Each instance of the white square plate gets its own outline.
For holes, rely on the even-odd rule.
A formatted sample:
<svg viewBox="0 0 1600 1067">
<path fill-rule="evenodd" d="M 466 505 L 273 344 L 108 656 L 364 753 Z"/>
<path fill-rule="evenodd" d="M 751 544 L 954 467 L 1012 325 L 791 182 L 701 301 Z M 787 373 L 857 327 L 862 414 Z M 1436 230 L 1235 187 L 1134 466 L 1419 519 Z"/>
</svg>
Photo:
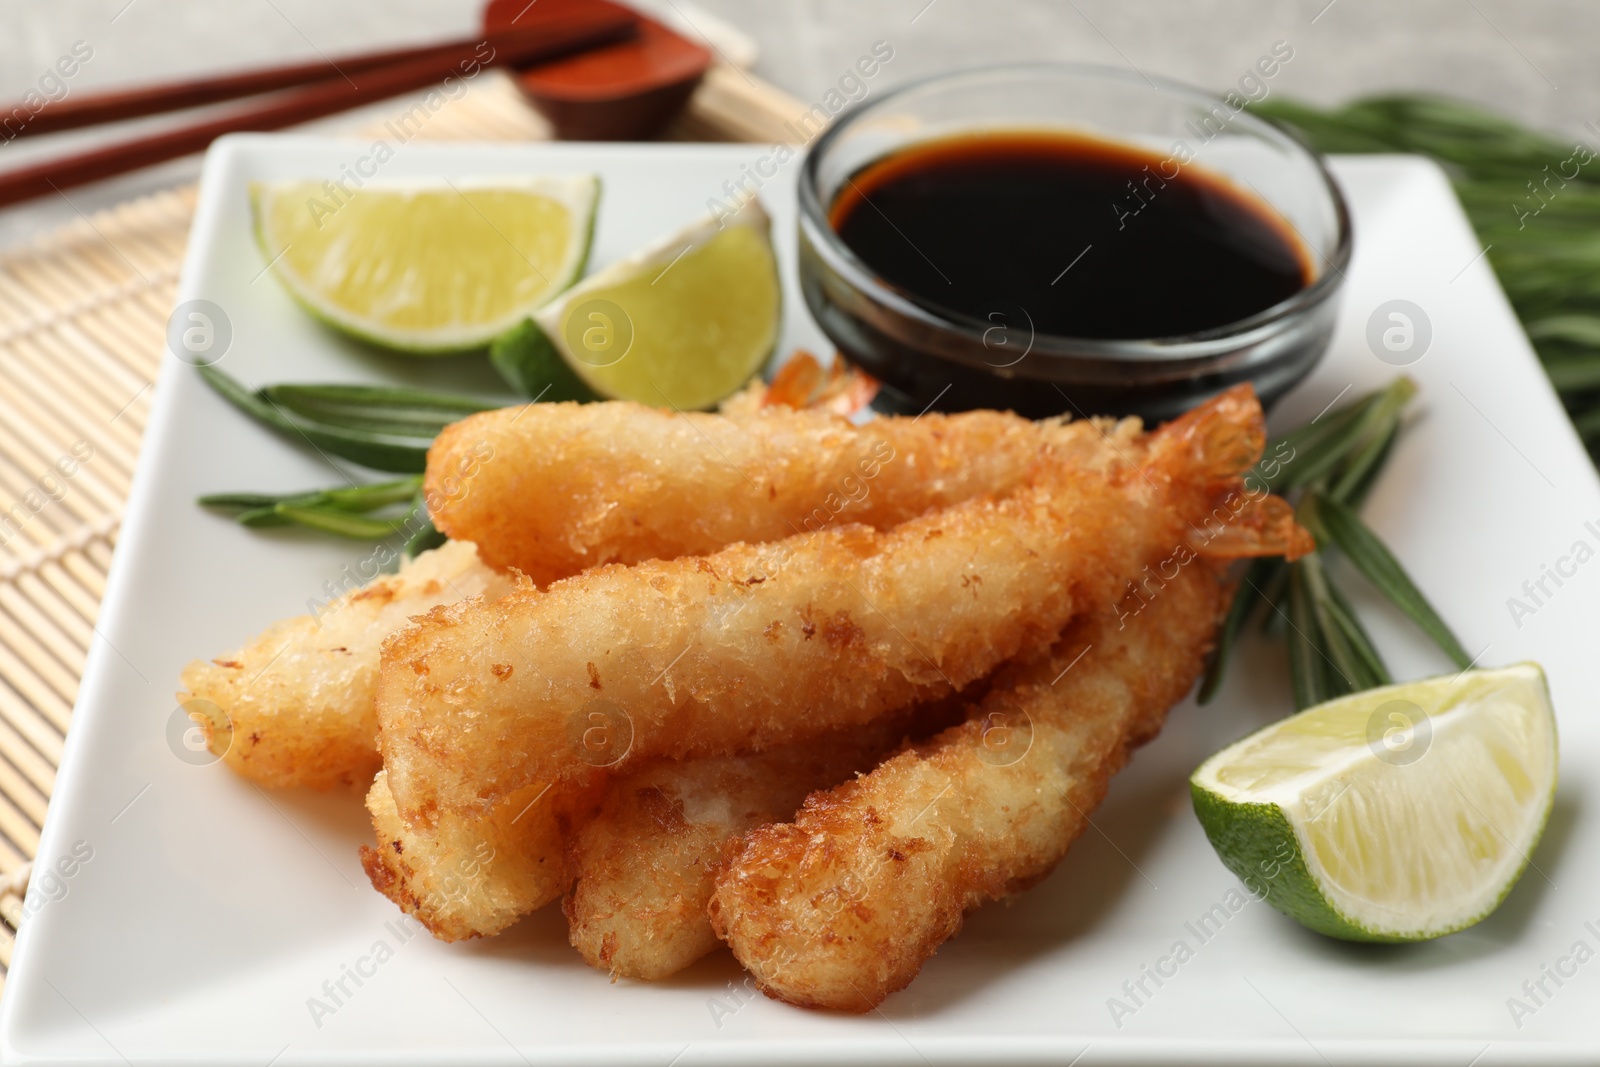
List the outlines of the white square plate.
<svg viewBox="0 0 1600 1067">
<path fill-rule="evenodd" d="M 1397 373 L 1367 346 L 1368 319 L 1381 303 L 1409 299 L 1431 320 L 1431 346 L 1409 370 L 1422 384 L 1420 411 L 1365 512 L 1472 649 L 1493 665 L 1532 657 L 1547 666 L 1561 720 L 1567 778 L 1532 868 L 1498 912 L 1475 928 L 1428 945 L 1359 947 L 1320 938 L 1253 902 L 1201 937 L 1192 926 L 1239 885 L 1215 858 L 1190 810 L 1185 777 L 1211 751 L 1290 710 L 1281 650 L 1244 647 L 1223 698 L 1204 710 L 1187 704 L 1117 782 L 1096 823 L 1052 877 L 1010 907 L 987 907 L 883 1011 L 858 1018 L 801 1011 L 749 993 L 731 956 L 719 953 L 666 983 L 614 985 L 579 961 L 553 908 L 494 940 L 448 946 L 419 935 L 363 879 L 355 849 L 371 832 L 353 795 L 267 794 L 216 766 L 192 766 L 169 743 L 178 671 L 191 657 L 217 655 L 306 603 L 367 549 L 291 533 L 250 532 L 193 505 L 202 491 L 299 489 L 338 481 L 323 459 L 250 423 L 169 355 L 55 798 L 38 862 L 93 850 L 22 928 L 0 1020 L 6 1062 L 270 1064 L 578 1064 L 1050 1062 L 1117 1063 L 1480 1063 L 1600 1063 L 1600 1034 L 1592 1024 L 1600 962 L 1561 962 L 1579 941 L 1600 950 L 1600 827 L 1588 814 L 1600 752 L 1599 564 L 1585 564 L 1519 625 L 1506 602 L 1579 542 L 1599 543 L 1600 487 L 1440 172 L 1427 162 L 1398 157 L 1337 160 L 1335 169 L 1354 207 L 1357 241 L 1334 346 L 1319 371 L 1277 413 L 1284 424 L 1311 417 L 1345 391 L 1374 388 Z M 222 367 L 249 381 L 406 379 L 439 387 L 488 388 L 482 361 L 384 358 L 339 340 L 298 311 L 269 277 L 248 229 L 248 180 L 333 175 L 367 150 L 350 141 L 243 135 L 219 142 L 209 156 L 179 299 L 209 298 L 227 311 L 234 334 Z M 605 181 L 594 260 L 603 265 L 704 211 L 762 147 L 529 145 L 406 147 L 384 166 L 385 177 L 596 171 Z M 821 344 L 794 287 L 793 163 L 765 187 L 790 297 L 784 346 Z M 1398 678 L 1440 673 L 1449 665 L 1383 604 L 1361 602 Z M 385 961 L 334 1014 L 314 1019 L 307 1001 L 383 942 Z M 1195 956 L 1135 1003 L 1123 986 L 1183 939 Z M 1540 972 L 1544 964 L 1571 972 L 1559 987 Z M 1536 1008 L 1513 1019 L 1508 997 Z M 1112 996 L 1137 1009 L 1113 1018 Z M 1545 981 L 1536 1006 L 1522 986 Z"/>
</svg>

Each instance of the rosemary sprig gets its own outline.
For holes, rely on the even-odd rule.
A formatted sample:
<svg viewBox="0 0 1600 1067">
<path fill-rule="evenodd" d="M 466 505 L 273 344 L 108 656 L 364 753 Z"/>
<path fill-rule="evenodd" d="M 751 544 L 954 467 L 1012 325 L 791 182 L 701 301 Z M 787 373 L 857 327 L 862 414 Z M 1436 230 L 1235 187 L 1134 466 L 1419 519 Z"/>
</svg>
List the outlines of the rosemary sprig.
<svg viewBox="0 0 1600 1067">
<path fill-rule="evenodd" d="M 1265 454 L 1275 458 L 1254 473 L 1266 487 L 1289 496 L 1296 505 L 1297 516 L 1316 539 L 1318 550 L 1291 564 L 1273 558 L 1254 561 L 1246 571 L 1222 628 L 1199 695 L 1203 704 L 1216 694 L 1229 656 L 1248 620 L 1265 604 L 1268 630 L 1281 623 L 1287 644 L 1296 705 L 1301 709 L 1337 696 L 1389 683 L 1392 678 L 1380 652 L 1326 566 L 1329 553 L 1340 552 L 1388 599 L 1417 624 L 1458 667 L 1467 668 L 1471 658 L 1392 553 L 1356 514 L 1393 448 L 1404 409 L 1417 391 L 1413 381 L 1401 377 L 1385 389 L 1360 397 L 1269 444 Z"/>
<path fill-rule="evenodd" d="M 214 366 L 199 367 L 200 374 L 222 397 L 243 411 L 291 440 L 308 443 L 321 450 L 370 468 L 387 472 L 411 474 L 424 472 L 428 445 L 435 433 L 405 433 L 383 432 L 351 425 L 348 419 L 343 424 L 291 413 L 292 409 L 273 395 L 288 387 L 279 386 L 253 391 Z M 369 399 L 366 405 L 368 412 L 384 412 L 388 410 L 382 401 Z M 291 391 L 289 395 L 304 406 L 316 407 L 302 392 Z M 435 397 L 442 401 L 460 401 L 464 398 Z M 347 396 L 346 407 L 358 406 Z M 366 388 L 345 386 L 346 391 Z M 314 387 L 295 387 L 304 391 Z"/>
<path fill-rule="evenodd" d="M 228 402 L 285 437 L 374 470 L 418 476 L 390 482 L 285 495 L 222 493 L 199 498 L 201 505 L 235 510 L 237 522 L 250 527 L 298 525 L 341 536 L 372 541 L 410 530 L 405 552 L 412 556 L 446 541 L 431 523 L 419 488 L 428 448 L 443 428 L 469 415 L 497 406 L 472 397 L 403 387 L 338 384 L 276 384 L 253 390 L 214 366 L 198 367 L 202 378 Z M 524 323 L 494 342 L 490 361 L 511 386 L 536 401 L 596 399 L 530 323 Z M 399 517 L 373 518 L 364 513 L 405 500 L 412 502 L 409 511 Z"/>
<path fill-rule="evenodd" d="M 353 539 L 368 540 L 383 539 L 403 530 L 431 530 L 420 496 L 421 475 L 393 481 L 287 494 L 226 493 L 201 496 L 198 501 L 202 506 L 237 510 L 236 521 L 251 527 L 281 526 L 294 524 Z M 373 517 L 369 514 L 398 503 L 407 503 L 406 511 L 397 515 Z"/>
<path fill-rule="evenodd" d="M 203 378 L 230 403 L 290 439 L 309 443 L 322 451 L 377 470 L 413 475 L 399 480 L 290 494 L 222 493 L 199 497 L 201 506 L 236 510 L 236 521 L 251 527 L 296 525 L 351 539 L 376 540 L 407 532 L 406 551 L 411 556 L 445 542 L 429 519 L 420 489 L 428 447 L 445 426 L 495 405 L 466 396 L 400 387 L 335 384 L 277 384 L 253 391 L 215 367 L 200 367 Z M 404 513 L 373 517 L 369 513 L 401 502 L 410 504 Z"/>
<path fill-rule="evenodd" d="M 1327 111 L 1293 101 L 1271 100 L 1253 106 L 1257 112 L 1297 128 L 1315 147 L 1326 152 L 1411 152 L 1431 156 L 1445 168 L 1507 294 L 1592 458 L 1600 464 L 1600 144 L 1565 141 L 1528 129 L 1467 104 L 1443 98 L 1407 95 L 1372 98 Z"/>
<path fill-rule="evenodd" d="M 1458 667 L 1465 669 L 1472 659 L 1386 546 L 1361 520 L 1354 510 L 1346 507 L 1334 493 L 1324 497 L 1312 493 L 1311 499 L 1315 501 L 1315 528 L 1320 547 L 1326 540 L 1337 546 L 1354 565 L 1401 610 L 1411 618 Z"/>
<path fill-rule="evenodd" d="M 280 504 L 275 510 L 276 514 L 289 522 L 343 537 L 360 540 L 380 540 L 397 532 L 401 527 L 399 520 L 391 521 L 365 518 L 336 508 L 316 505 L 300 505 Z"/>
<path fill-rule="evenodd" d="M 262 398 L 295 415 L 333 428 L 399 437 L 432 440 L 445 426 L 493 406 L 469 397 L 397 387 L 331 384 L 279 384 L 258 390 Z"/>
</svg>

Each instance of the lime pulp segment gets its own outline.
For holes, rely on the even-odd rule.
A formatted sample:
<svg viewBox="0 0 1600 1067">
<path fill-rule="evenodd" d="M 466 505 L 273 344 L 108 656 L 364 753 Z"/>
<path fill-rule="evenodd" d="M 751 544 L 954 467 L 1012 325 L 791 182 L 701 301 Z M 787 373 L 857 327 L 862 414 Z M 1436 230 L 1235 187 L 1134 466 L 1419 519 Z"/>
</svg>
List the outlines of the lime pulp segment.
<svg viewBox="0 0 1600 1067">
<path fill-rule="evenodd" d="M 453 351 L 482 346 L 571 284 L 582 271 L 590 241 L 599 182 L 591 176 L 445 182 L 400 186 L 370 184 L 347 195 L 314 181 L 259 184 L 252 188 L 257 237 L 278 278 L 308 311 L 332 325 L 387 347 L 414 352 Z"/>
<path fill-rule="evenodd" d="M 534 319 L 572 369 L 599 395 L 688 410 L 707 408 L 739 388 L 764 366 L 776 343 L 781 312 L 781 291 L 765 213 L 752 201 L 723 225 L 703 221 L 587 279 L 539 311 Z"/>
</svg>

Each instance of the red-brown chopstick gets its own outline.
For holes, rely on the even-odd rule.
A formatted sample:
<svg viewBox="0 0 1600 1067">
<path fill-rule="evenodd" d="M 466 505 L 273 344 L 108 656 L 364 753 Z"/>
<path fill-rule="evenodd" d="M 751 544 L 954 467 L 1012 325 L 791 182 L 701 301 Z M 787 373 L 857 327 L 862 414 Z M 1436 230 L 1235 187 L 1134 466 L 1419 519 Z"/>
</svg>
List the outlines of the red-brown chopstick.
<svg viewBox="0 0 1600 1067">
<path fill-rule="evenodd" d="M 413 62 L 451 63 L 463 52 L 484 41 L 482 37 L 461 39 L 442 44 L 346 56 L 295 65 L 271 67 L 238 74 L 211 76 L 141 88 L 70 97 L 47 104 L 37 113 L 18 123 L 14 116 L 27 110 L 19 106 L 0 113 L 0 118 L 11 118 L 4 128 L 7 139 L 43 134 L 212 104 L 248 96 L 327 81 L 340 75 L 352 77 L 375 69 Z"/>
<path fill-rule="evenodd" d="M 484 66 L 538 62 L 627 38 L 635 29 L 635 18 L 627 10 L 608 3 L 542 20 L 537 26 L 488 35 L 479 40 L 428 50 L 428 54 L 369 70 L 348 79 L 338 74 L 256 106 L 226 115 L 96 150 L 0 173 L 0 207 L 203 150 L 217 137 L 229 132 L 273 130 L 332 114 L 433 84 L 452 74 L 461 75 L 475 63 Z"/>
</svg>

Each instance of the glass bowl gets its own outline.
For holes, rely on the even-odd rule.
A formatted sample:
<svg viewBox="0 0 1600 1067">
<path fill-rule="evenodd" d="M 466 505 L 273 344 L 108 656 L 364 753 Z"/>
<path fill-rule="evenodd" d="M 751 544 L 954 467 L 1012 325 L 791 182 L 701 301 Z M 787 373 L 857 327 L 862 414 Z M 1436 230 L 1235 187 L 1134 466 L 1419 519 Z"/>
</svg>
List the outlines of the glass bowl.
<svg viewBox="0 0 1600 1067">
<path fill-rule="evenodd" d="M 1320 157 L 1282 129 L 1223 99 L 1171 82 L 1112 68 L 1082 65 L 1038 64 L 973 69 L 916 82 L 846 112 L 821 136 L 805 158 L 799 184 L 800 279 L 806 301 L 818 324 L 844 355 L 884 383 L 879 407 L 905 411 L 999 408 L 1034 417 L 1063 413 L 1129 415 L 1162 421 L 1240 381 L 1250 381 L 1268 406 L 1311 371 L 1328 345 L 1352 242 L 1347 205 Z M 1204 169 L 1273 208 L 1303 242 L 1310 265 L 1310 283 L 1275 305 L 1238 322 L 1192 334 L 1125 340 L 1086 339 L 1035 332 L 1025 309 L 985 319 L 954 312 L 882 279 L 839 239 L 828 218 L 839 188 L 873 162 L 923 141 L 995 130 L 1058 131 L 1129 144 Z"/>
</svg>

